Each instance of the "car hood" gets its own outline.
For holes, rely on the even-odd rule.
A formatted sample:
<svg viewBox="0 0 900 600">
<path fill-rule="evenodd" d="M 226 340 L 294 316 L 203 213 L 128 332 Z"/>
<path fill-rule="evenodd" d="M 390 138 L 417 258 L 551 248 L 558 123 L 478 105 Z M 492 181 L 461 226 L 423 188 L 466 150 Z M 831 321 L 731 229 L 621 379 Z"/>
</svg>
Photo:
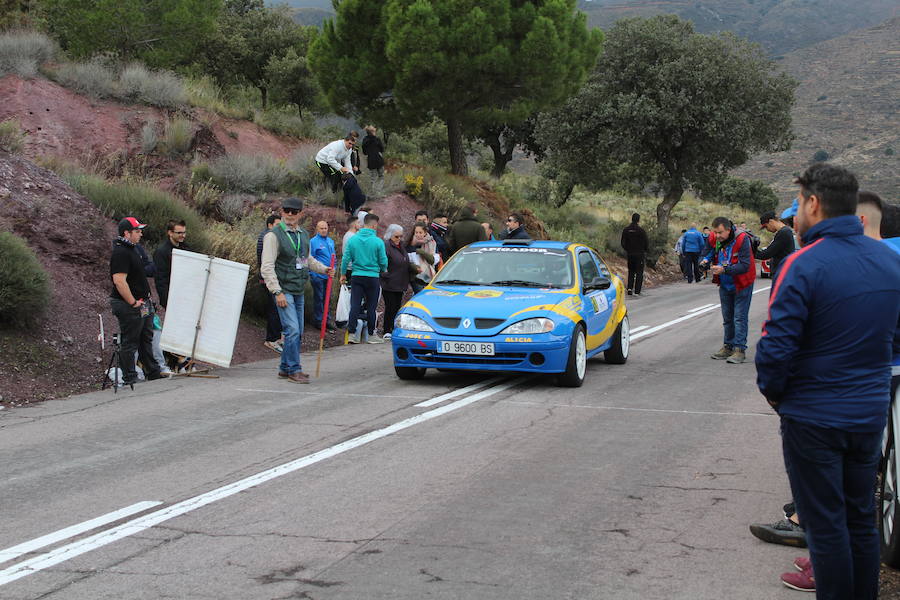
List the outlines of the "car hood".
<svg viewBox="0 0 900 600">
<path fill-rule="evenodd" d="M 542 306 L 554 306 L 573 297 L 571 292 L 566 290 L 495 286 L 457 286 L 430 286 L 412 298 L 403 308 L 420 315 L 424 312 L 438 331 L 452 332 L 466 331 L 487 335 L 498 332 L 506 324 L 520 320 L 529 316 L 516 314 Z M 451 319 L 461 319 L 455 327 Z M 465 319 L 470 320 L 470 327 L 465 327 Z"/>
</svg>

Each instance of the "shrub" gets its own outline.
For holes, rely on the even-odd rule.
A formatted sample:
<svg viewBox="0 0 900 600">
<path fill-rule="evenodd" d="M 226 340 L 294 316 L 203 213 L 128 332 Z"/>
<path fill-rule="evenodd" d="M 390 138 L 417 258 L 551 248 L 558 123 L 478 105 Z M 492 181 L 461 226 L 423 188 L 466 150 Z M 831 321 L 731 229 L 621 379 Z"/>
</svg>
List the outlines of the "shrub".
<svg viewBox="0 0 900 600">
<path fill-rule="evenodd" d="M 118 95 L 121 99 L 132 102 L 138 102 L 160 107 L 173 108 L 185 105 L 187 101 L 187 94 L 183 81 L 179 77 L 172 73 L 164 71 L 150 71 L 143 65 L 139 63 L 131 63 L 122 70 L 119 77 L 119 86 Z"/>
<path fill-rule="evenodd" d="M 739 206 L 756 213 L 760 214 L 767 211 L 774 210 L 778 203 L 778 197 L 769 185 L 759 180 L 747 180 L 729 176 L 721 186 L 718 195 L 721 202 Z"/>
<path fill-rule="evenodd" d="M 209 217 L 213 217 L 217 216 L 219 202 L 222 196 L 222 192 L 212 183 L 211 179 L 200 179 L 192 176 L 187 192 L 193 206 L 200 214 Z"/>
<path fill-rule="evenodd" d="M 268 155 L 227 155 L 218 159 L 209 165 L 210 172 L 213 180 L 219 187 L 226 190 L 253 193 L 271 192 L 280 190 L 288 180 L 290 173 L 286 165 L 282 162 Z"/>
<path fill-rule="evenodd" d="M 244 215 L 244 204 L 250 200 L 251 204 L 255 197 L 242 194 L 228 194 L 220 197 L 217 204 L 217 216 L 222 220 L 229 224 L 233 224 L 241 219 Z"/>
<path fill-rule="evenodd" d="M 455 219 L 459 213 L 468 203 L 467 199 L 457 196 L 453 190 L 446 186 L 438 184 L 429 187 L 429 191 L 424 203 L 430 214 L 437 214 L 442 213 L 448 215 L 452 221 Z"/>
<path fill-rule="evenodd" d="M 307 143 L 300 146 L 292 155 L 288 163 L 288 168 L 295 183 L 304 191 L 310 190 L 314 185 L 322 179 L 322 173 L 315 164 L 314 159 L 318 149 L 318 144 L 311 144 Z"/>
<path fill-rule="evenodd" d="M 193 106 L 205 109 L 229 118 L 238 119 L 252 119 L 253 113 L 249 106 L 236 105 L 231 103 L 224 97 L 220 88 L 211 77 L 205 75 L 199 78 L 190 77 L 183 81 L 187 103 Z"/>
<path fill-rule="evenodd" d="M 271 108 L 264 111 L 254 111 L 253 122 L 279 135 L 289 136 L 304 139 L 317 137 L 318 129 L 313 119 L 303 119 L 297 111 L 286 108 Z"/>
<path fill-rule="evenodd" d="M 153 121 L 148 121 L 143 126 L 141 130 L 141 150 L 143 154 L 151 154 L 157 147 L 159 142 L 156 127 L 156 123 Z"/>
<path fill-rule="evenodd" d="M 35 323 L 50 302 L 50 279 L 34 253 L 22 238 L 7 232 L 0 232 L 0 325 L 17 328 L 23 328 Z"/>
<path fill-rule="evenodd" d="M 59 66 L 53 74 L 56 81 L 62 85 L 72 89 L 81 94 L 99 98 L 111 98 L 117 96 L 117 84 L 115 73 L 101 59 L 95 59 L 88 62 L 80 63 L 66 63 Z"/>
<path fill-rule="evenodd" d="M 191 145 L 193 134 L 193 127 L 192 122 L 179 116 L 171 120 L 167 120 L 165 124 L 163 138 L 160 145 L 160 151 L 171 158 L 175 158 L 181 156 L 189 150 Z"/>
<path fill-rule="evenodd" d="M 57 51 L 57 46 L 51 39 L 42 33 L 30 31 L 20 31 L 0 33 L 0 76 L 15 74 L 25 78 L 30 78 L 36 75 L 40 66 L 49 61 L 54 57 Z"/>
<path fill-rule="evenodd" d="M 169 219 L 185 220 L 188 230 L 188 244 L 195 249 L 204 251 L 208 245 L 204 223 L 198 214 L 175 197 L 158 189 L 139 182 L 122 181 L 113 183 L 92 175 L 77 175 L 67 177 L 68 183 L 100 209 L 103 214 L 117 220 L 127 216 L 134 216 L 149 226 L 144 231 L 144 239 L 151 245 L 159 244 L 165 237 L 165 225 Z"/>
<path fill-rule="evenodd" d="M 0 150 L 12 153 L 18 153 L 23 149 L 26 135 L 22 130 L 19 122 L 14 119 L 8 119 L 0 122 Z"/>
<path fill-rule="evenodd" d="M 889 147 L 885 149 L 884 154 L 887 156 L 892 156 L 895 154 L 895 150 L 893 148 Z"/>
<path fill-rule="evenodd" d="M 812 162 L 822 162 L 827 161 L 830 157 L 829 153 L 822 148 L 814 153 L 812 158 Z"/>
</svg>

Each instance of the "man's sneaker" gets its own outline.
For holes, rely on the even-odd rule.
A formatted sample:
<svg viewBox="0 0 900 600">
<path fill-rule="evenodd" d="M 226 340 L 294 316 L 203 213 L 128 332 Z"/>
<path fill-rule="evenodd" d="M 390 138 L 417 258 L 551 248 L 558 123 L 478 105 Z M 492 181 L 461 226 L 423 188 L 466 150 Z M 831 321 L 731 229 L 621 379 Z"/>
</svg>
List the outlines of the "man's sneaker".
<svg viewBox="0 0 900 600">
<path fill-rule="evenodd" d="M 781 574 L 781 580 L 784 585 L 795 590 L 807 592 L 816 592 L 815 582 L 812 569 L 811 568 L 806 570 L 798 572 L 792 572 Z"/>
<path fill-rule="evenodd" d="M 388 332 L 383 335 L 383 340 L 386 341 L 390 340 L 392 337 L 392 333 Z"/>
<path fill-rule="evenodd" d="M 744 350 L 739 349 L 735 349 L 733 353 L 726 359 L 726 362 L 732 364 L 740 364 L 746 361 L 746 355 Z"/>
<path fill-rule="evenodd" d="M 799 525 L 795 524 L 788 519 L 784 519 L 772 524 L 751 524 L 749 527 L 752 534 L 760 540 L 770 543 L 799 547 L 807 547 L 804 529 Z"/>
<path fill-rule="evenodd" d="M 806 557 L 798 557 L 794 560 L 793 564 L 796 569 L 801 572 L 813 569 L 812 568 L 812 564 L 810 558 Z"/>
<path fill-rule="evenodd" d="M 359 344 L 360 342 L 360 333 L 358 332 L 354 332 L 352 333 L 348 333 L 348 343 L 353 344 Z"/>
<path fill-rule="evenodd" d="M 308 384 L 309 382 L 309 376 L 301 372 L 294 372 L 287 376 L 288 381 L 293 382 L 291 383 Z"/>
<path fill-rule="evenodd" d="M 278 353 L 282 353 L 283 349 L 281 345 L 278 341 L 265 341 L 264 346 L 269 349 Z"/>
<path fill-rule="evenodd" d="M 168 366 L 162 366 L 160 370 L 160 374 L 165 377 L 169 377 L 175 374 L 174 373 Z"/>
<path fill-rule="evenodd" d="M 718 351 L 710 356 L 713 360 L 723 360 L 728 358 L 734 353 L 734 349 L 729 345 L 723 345 L 723 347 Z"/>
<path fill-rule="evenodd" d="M 372 344 L 378 344 L 385 343 L 385 339 L 381 337 L 376 334 L 373 334 L 368 338 L 367 343 Z"/>
</svg>

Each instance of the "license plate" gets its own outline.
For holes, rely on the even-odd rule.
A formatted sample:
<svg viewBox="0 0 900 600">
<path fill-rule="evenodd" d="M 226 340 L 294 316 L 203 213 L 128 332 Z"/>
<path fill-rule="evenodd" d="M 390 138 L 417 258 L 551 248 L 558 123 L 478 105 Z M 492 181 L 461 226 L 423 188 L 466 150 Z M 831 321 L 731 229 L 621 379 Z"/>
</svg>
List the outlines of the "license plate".
<svg viewBox="0 0 900 600">
<path fill-rule="evenodd" d="M 439 353 L 456 354 L 487 356 L 494 356 L 494 343 L 469 342 L 441 341 L 439 348 Z"/>
</svg>

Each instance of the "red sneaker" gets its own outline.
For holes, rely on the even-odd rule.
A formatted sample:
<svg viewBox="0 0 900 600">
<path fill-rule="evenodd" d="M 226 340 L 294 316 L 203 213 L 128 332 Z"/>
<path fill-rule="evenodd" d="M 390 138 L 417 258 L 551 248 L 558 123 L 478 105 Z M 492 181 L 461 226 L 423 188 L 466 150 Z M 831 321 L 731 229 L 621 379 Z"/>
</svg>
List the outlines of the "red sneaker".
<svg viewBox="0 0 900 600">
<path fill-rule="evenodd" d="M 807 592 L 815 592 L 816 588 L 812 570 L 810 569 L 806 571 L 785 573 L 781 575 L 781 580 L 784 585 L 795 590 Z"/>
<path fill-rule="evenodd" d="M 803 572 L 804 571 L 811 570 L 812 568 L 811 560 L 807 557 L 797 557 L 793 563 L 794 567 L 799 571 Z"/>
</svg>

